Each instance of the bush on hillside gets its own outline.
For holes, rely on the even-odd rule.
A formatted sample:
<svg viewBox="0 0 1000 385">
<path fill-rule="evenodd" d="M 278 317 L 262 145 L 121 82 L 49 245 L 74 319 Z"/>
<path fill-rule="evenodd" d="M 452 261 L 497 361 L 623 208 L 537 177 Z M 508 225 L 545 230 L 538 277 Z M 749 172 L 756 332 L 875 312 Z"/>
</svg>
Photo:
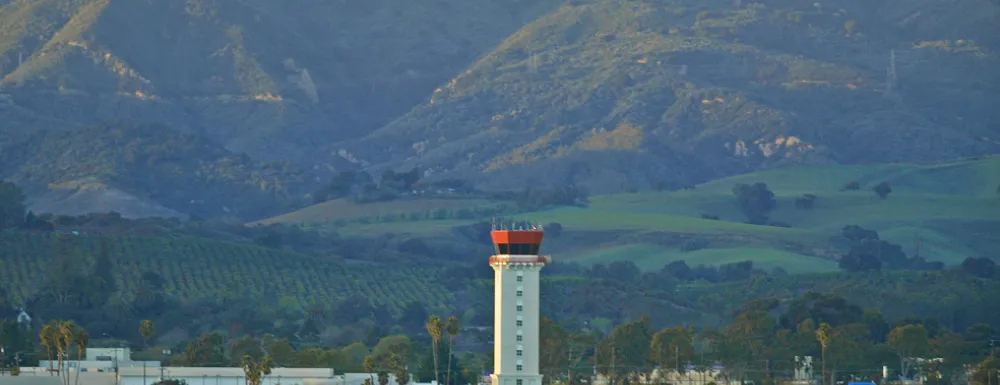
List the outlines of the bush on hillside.
<svg viewBox="0 0 1000 385">
<path fill-rule="evenodd" d="M 706 239 L 699 237 L 695 237 L 685 241 L 680 247 L 681 251 L 688 252 L 700 250 L 708 247 L 709 243 Z"/>
<path fill-rule="evenodd" d="M 988 258 L 981 258 L 969 257 L 963 261 L 960 267 L 963 272 L 972 276 L 989 279 L 997 275 L 997 264 L 992 260 Z"/>
<path fill-rule="evenodd" d="M 883 181 L 874 187 L 873 190 L 879 198 L 884 199 L 892 192 L 892 188 L 887 182 Z"/>
<path fill-rule="evenodd" d="M 763 183 L 756 183 L 752 185 L 742 184 L 736 185 L 732 191 L 737 198 L 741 209 L 746 216 L 749 224 L 767 224 L 770 212 L 776 205 L 776 201 L 773 192 Z"/>
<path fill-rule="evenodd" d="M 562 225 L 557 222 L 552 222 L 543 226 L 546 235 L 555 238 L 560 236 L 564 230 Z"/>
<path fill-rule="evenodd" d="M 526 212 L 539 211 L 548 208 L 562 206 L 570 206 L 585 207 L 589 204 L 588 195 L 585 189 L 574 185 L 568 185 L 546 190 L 526 189 L 512 197 L 517 206 L 519 211 Z"/>
<path fill-rule="evenodd" d="M 852 272 L 886 269 L 899 270 L 910 270 L 935 271 L 944 269 L 943 263 L 935 261 L 929 262 L 920 257 L 908 257 L 903 251 L 901 246 L 880 239 L 877 232 L 854 225 L 844 226 L 841 232 L 841 238 L 847 241 L 849 248 L 848 253 L 842 257 L 839 263 L 839 268 Z"/>
<path fill-rule="evenodd" d="M 795 207 L 798 209 L 810 209 L 814 206 L 817 196 L 813 194 L 804 194 L 804 195 L 795 199 Z"/>
<path fill-rule="evenodd" d="M 683 281 L 693 281 L 702 280 L 714 283 L 736 281 L 747 279 L 758 274 L 764 274 L 764 272 L 754 268 L 752 261 L 744 261 L 724 264 L 717 267 L 701 265 L 692 268 L 687 265 L 685 261 L 681 260 L 668 263 L 660 271 Z"/>
</svg>

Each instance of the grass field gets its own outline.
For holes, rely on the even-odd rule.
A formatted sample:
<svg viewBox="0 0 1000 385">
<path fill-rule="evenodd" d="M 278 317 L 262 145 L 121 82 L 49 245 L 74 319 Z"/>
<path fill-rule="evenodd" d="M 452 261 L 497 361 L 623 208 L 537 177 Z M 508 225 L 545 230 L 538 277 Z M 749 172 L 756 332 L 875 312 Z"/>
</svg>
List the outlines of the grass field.
<svg viewBox="0 0 1000 385">
<path fill-rule="evenodd" d="M 870 192 L 872 187 L 883 181 L 890 183 L 894 190 L 928 194 L 980 196 L 995 196 L 997 186 L 1000 182 L 1000 157 L 996 156 L 972 160 L 964 160 L 934 165 L 891 164 L 849 166 L 822 166 L 781 169 L 736 176 L 698 185 L 697 190 L 721 193 L 729 193 L 735 183 L 767 183 L 772 190 L 790 195 L 795 195 L 820 191 L 838 191 L 849 182 L 856 181 L 861 185 L 861 190 Z"/>
<path fill-rule="evenodd" d="M 787 168 L 736 176 L 699 185 L 692 190 L 665 192 L 647 192 L 592 196 L 588 208 L 564 207 L 544 211 L 518 214 L 517 218 L 543 223 L 557 222 L 564 226 L 567 236 L 547 240 L 544 252 L 557 253 L 558 259 L 589 263 L 628 259 L 644 268 L 657 269 L 672 261 L 682 259 L 691 265 L 727 263 L 750 259 L 763 268 L 780 266 L 791 272 L 822 272 L 835 268 L 836 250 L 830 247 L 829 239 L 847 225 L 858 225 L 878 231 L 883 238 L 900 245 L 910 254 L 955 265 L 968 257 L 1000 257 L 995 250 L 1000 249 L 1000 195 L 996 190 L 1000 180 L 1000 156 L 935 165 L 890 164 L 866 166 L 827 166 Z M 330 202 L 270 220 L 274 222 L 295 222 L 294 218 L 322 218 L 321 211 L 334 212 L 341 217 L 358 216 L 374 212 L 414 212 L 442 208 L 452 209 L 497 204 L 482 200 L 428 200 L 377 203 L 358 205 L 342 201 Z M 336 227 L 343 235 L 355 235 L 395 233 L 426 237 L 453 237 L 451 228 L 489 218 L 455 220 L 398 220 L 374 223 L 353 223 Z M 771 213 L 772 220 L 788 223 L 791 228 L 742 224 L 745 219 L 731 191 L 735 184 L 765 182 L 776 195 L 777 206 Z M 666 242 L 648 242 L 657 235 L 699 237 L 710 241 L 707 248 L 693 252 L 683 252 Z M 794 199 L 806 193 L 818 196 L 813 208 L 806 210 L 794 208 Z M 870 190 L 884 180 L 894 189 L 887 199 L 880 199 Z M 858 191 L 841 191 L 852 180 L 862 185 Z M 719 216 L 721 220 L 701 219 L 704 214 Z"/>
</svg>

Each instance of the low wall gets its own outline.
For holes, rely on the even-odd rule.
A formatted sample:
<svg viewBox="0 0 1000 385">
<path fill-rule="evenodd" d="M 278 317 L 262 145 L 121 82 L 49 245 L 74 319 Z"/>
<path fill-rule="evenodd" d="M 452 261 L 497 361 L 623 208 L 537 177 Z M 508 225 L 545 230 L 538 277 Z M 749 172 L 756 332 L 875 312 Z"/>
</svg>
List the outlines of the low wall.
<svg viewBox="0 0 1000 385">
<path fill-rule="evenodd" d="M 61 385 L 61 380 L 59 376 L 51 375 L 46 368 L 21 368 L 21 373 L 17 376 L 0 376 L 0 385 Z M 69 373 L 69 380 L 71 385 L 116 385 L 116 378 L 114 373 L 82 372 L 77 377 L 77 373 Z M 43 369 L 41 370 L 32 370 L 34 369 Z"/>
</svg>

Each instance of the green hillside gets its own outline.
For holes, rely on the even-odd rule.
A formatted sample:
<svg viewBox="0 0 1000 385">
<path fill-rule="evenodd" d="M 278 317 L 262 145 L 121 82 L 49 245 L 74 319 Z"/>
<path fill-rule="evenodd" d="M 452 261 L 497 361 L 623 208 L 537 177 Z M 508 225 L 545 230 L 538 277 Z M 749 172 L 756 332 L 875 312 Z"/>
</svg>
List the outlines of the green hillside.
<svg viewBox="0 0 1000 385">
<path fill-rule="evenodd" d="M 200 134 L 217 147 L 259 161 L 283 161 L 316 173 L 310 181 L 347 169 L 363 168 L 375 175 L 388 168 L 420 167 L 429 179 L 463 177 L 486 191 L 574 183 L 601 194 L 665 186 L 672 188 L 782 166 L 922 162 L 998 153 L 1000 144 L 992 123 L 1000 119 L 992 102 L 1000 97 L 1000 41 L 992 30 L 1000 21 L 1000 7 L 992 0 L 961 0 L 947 4 L 929 0 L 845 1 L 834 6 L 787 0 L 766 3 L 723 0 L 599 0 L 514 2 L 503 0 L 412 5 L 403 13 L 395 0 L 373 0 L 350 6 L 319 2 L 276 3 L 268 0 L 158 2 L 91 0 L 5 1 L 0 8 L 0 146 L 19 146 L 25 134 L 41 129 L 69 130 L 116 121 L 161 125 L 171 130 Z M 192 210 L 152 199 L 154 203 L 185 214 Z M 147 201 L 141 193 L 121 188 L 122 194 Z M 113 193 L 78 200 L 113 199 Z M 69 211 L 62 205 L 47 205 L 47 209 Z M 10 178 L 14 172 L 0 169 L 0 177 Z"/>
<path fill-rule="evenodd" d="M 590 263 L 629 259 L 644 269 L 658 269 L 670 261 L 684 260 L 690 264 L 717 264 L 752 259 L 764 268 L 781 267 L 790 272 L 821 272 L 836 269 L 835 260 L 846 251 L 830 240 L 846 225 L 857 225 L 877 231 L 882 238 L 901 246 L 907 254 L 954 265 L 969 257 L 996 257 L 1000 244 L 1000 198 L 995 191 L 1000 181 L 1000 157 L 991 157 L 937 165 L 900 164 L 844 167 L 830 166 L 785 168 L 717 180 L 686 190 L 667 192 L 644 192 L 591 196 L 588 207 L 562 207 L 538 212 L 520 213 L 514 217 L 541 223 L 560 223 L 564 233 L 547 237 L 544 249 L 561 260 Z M 307 226 L 332 229 L 353 236 L 376 236 L 388 233 L 457 240 L 453 229 L 489 218 L 461 219 L 444 210 L 440 220 L 372 216 L 340 221 L 313 221 Z M 738 184 L 766 183 L 775 195 L 777 203 L 770 219 L 786 223 L 791 227 L 748 225 L 731 189 Z M 417 200 L 388 203 L 357 204 L 353 209 L 340 209 L 345 213 L 383 213 L 389 209 L 419 211 L 435 207 Z M 817 195 L 813 208 L 797 209 L 794 200 L 804 194 Z M 894 191 L 882 200 L 870 188 L 885 180 Z M 861 185 L 857 191 L 844 191 L 842 187 L 856 180 Z M 717 216 L 720 220 L 704 219 L 702 215 Z"/>
<path fill-rule="evenodd" d="M 47 116 L 63 126 L 121 120 L 163 124 L 176 129 L 203 133 L 228 149 L 266 160 L 284 160 L 310 166 L 348 164 L 330 143 L 363 135 L 406 111 L 514 31 L 559 3 L 549 0 L 516 5 L 505 1 L 466 2 L 449 0 L 447 7 L 414 4 L 401 13 L 395 0 L 375 0 L 348 6 L 324 2 L 280 3 L 264 0 L 226 1 L 139 2 L 98 0 L 3 1 L 0 9 L 0 106 L 18 106 L 20 114 L 0 112 L 10 125 L 22 127 Z"/>
<path fill-rule="evenodd" d="M 0 144 L 0 178 L 12 180 L 31 193 L 34 211 L 74 214 L 115 211 L 129 217 L 198 215 L 203 217 L 224 215 L 248 219 L 274 215 L 296 206 L 312 185 L 309 174 L 285 162 L 263 162 L 226 150 L 199 134 L 181 133 L 165 126 L 126 124 L 117 123 L 87 126 L 69 130 L 37 130 L 24 135 L 18 140 Z"/>
<path fill-rule="evenodd" d="M 664 184 L 680 185 L 788 164 L 853 164 L 873 162 L 940 160 L 997 151 L 998 139 L 988 123 L 996 113 L 976 99 L 981 91 L 994 95 L 1000 90 L 992 86 L 962 93 L 979 76 L 946 69 L 960 65 L 997 81 L 997 38 L 985 32 L 1000 19 L 997 4 L 984 0 L 970 0 L 950 5 L 945 13 L 932 1 L 878 3 L 850 0 L 831 7 L 788 1 L 735 5 L 730 1 L 594 1 L 571 2 L 520 30 L 462 74 L 434 92 L 430 100 L 355 144 L 363 158 L 391 165 L 428 165 L 438 172 L 455 172 L 496 188 L 513 183 L 560 184 L 570 179 L 601 194 Z M 886 67 L 895 62 L 897 78 L 886 80 Z M 940 114 L 947 109 L 961 115 L 962 122 Z M 969 36 L 961 42 L 950 40 L 958 35 Z M 974 114 L 977 123 L 966 124 Z"/>
<path fill-rule="evenodd" d="M 773 190 L 785 195 L 799 194 L 820 191 L 832 191 L 841 190 L 848 183 L 854 181 L 859 182 L 861 190 L 868 191 L 877 183 L 885 181 L 908 192 L 945 195 L 984 196 L 989 197 L 996 196 L 998 184 L 1000 180 L 1000 156 L 990 156 L 982 158 L 943 162 L 939 164 L 923 165 L 900 163 L 857 166 L 848 165 L 805 167 L 760 172 L 731 177 L 697 186 L 699 191 L 706 191 L 726 193 L 730 192 L 733 184 L 762 182 L 767 184 Z"/>
<path fill-rule="evenodd" d="M 438 273 L 434 268 L 402 267 L 370 263 L 349 263 L 336 256 L 318 257 L 244 244 L 239 244 L 186 236 L 165 238 L 118 235 L 111 236 L 7 232 L 0 234 L 0 289 L 8 293 L 15 304 L 33 298 L 53 274 L 53 237 L 69 237 L 75 255 L 82 256 L 79 267 L 87 269 L 99 253 L 107 253 L 115 267 L 114 275 L 120 292 L 127 298 L 140 289 L 143 273 L 154 272 L 162 277 L 165 292 L 185 303 L 224 296 L 276 298 L 292 297 L 302 304 L 326 304 L 358 294 L 364 295 L 371 301 L 397 312 L 410 301 L 420 302 L 433 309 L 450 302 L 451 294 L 443 286 L 424 278 Z"/>
</svg>

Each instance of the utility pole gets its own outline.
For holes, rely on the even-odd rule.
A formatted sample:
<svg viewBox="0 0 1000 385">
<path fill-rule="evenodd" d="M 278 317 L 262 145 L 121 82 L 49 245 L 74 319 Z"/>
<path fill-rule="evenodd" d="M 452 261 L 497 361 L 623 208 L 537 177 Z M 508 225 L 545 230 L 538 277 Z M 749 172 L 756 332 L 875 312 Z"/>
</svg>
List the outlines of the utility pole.
<svg viewBox="0 0 1000 385">
<path fill-rule="evenodd" d="M 770 378 L 769 363 L 770 365 L 769 359 L 765 359 L 765 384 L 770 384 Z"/>
<path fill-rule="evenodd" d="M 570 345 L 568 355 L 567 378 L 567 383 L 568 385 L 572 385 L 572 379 L 573 351 L 573 347 L 574 346 Z"/>
<path fill-rule="evenodd" d="M 675 373 L 677 373 L 679 377 L 679 347 L 680 346 L 675 346 Z"/>
<path fill-rule="evenodd" d="M 599 342 L 595 342 L 594 351 L 594 362 L 593 367 L 592 382 L 597 379 L 598 373 L 597 369 L 599 360 Z"/>
<path fill-rule="evenodd" d="M 610 385 L 615 385 L 616 373 L 615 360 L 616 352 L 616 348 L 614 338 L 611 341 L 611 372 Z"/>
</svg>

